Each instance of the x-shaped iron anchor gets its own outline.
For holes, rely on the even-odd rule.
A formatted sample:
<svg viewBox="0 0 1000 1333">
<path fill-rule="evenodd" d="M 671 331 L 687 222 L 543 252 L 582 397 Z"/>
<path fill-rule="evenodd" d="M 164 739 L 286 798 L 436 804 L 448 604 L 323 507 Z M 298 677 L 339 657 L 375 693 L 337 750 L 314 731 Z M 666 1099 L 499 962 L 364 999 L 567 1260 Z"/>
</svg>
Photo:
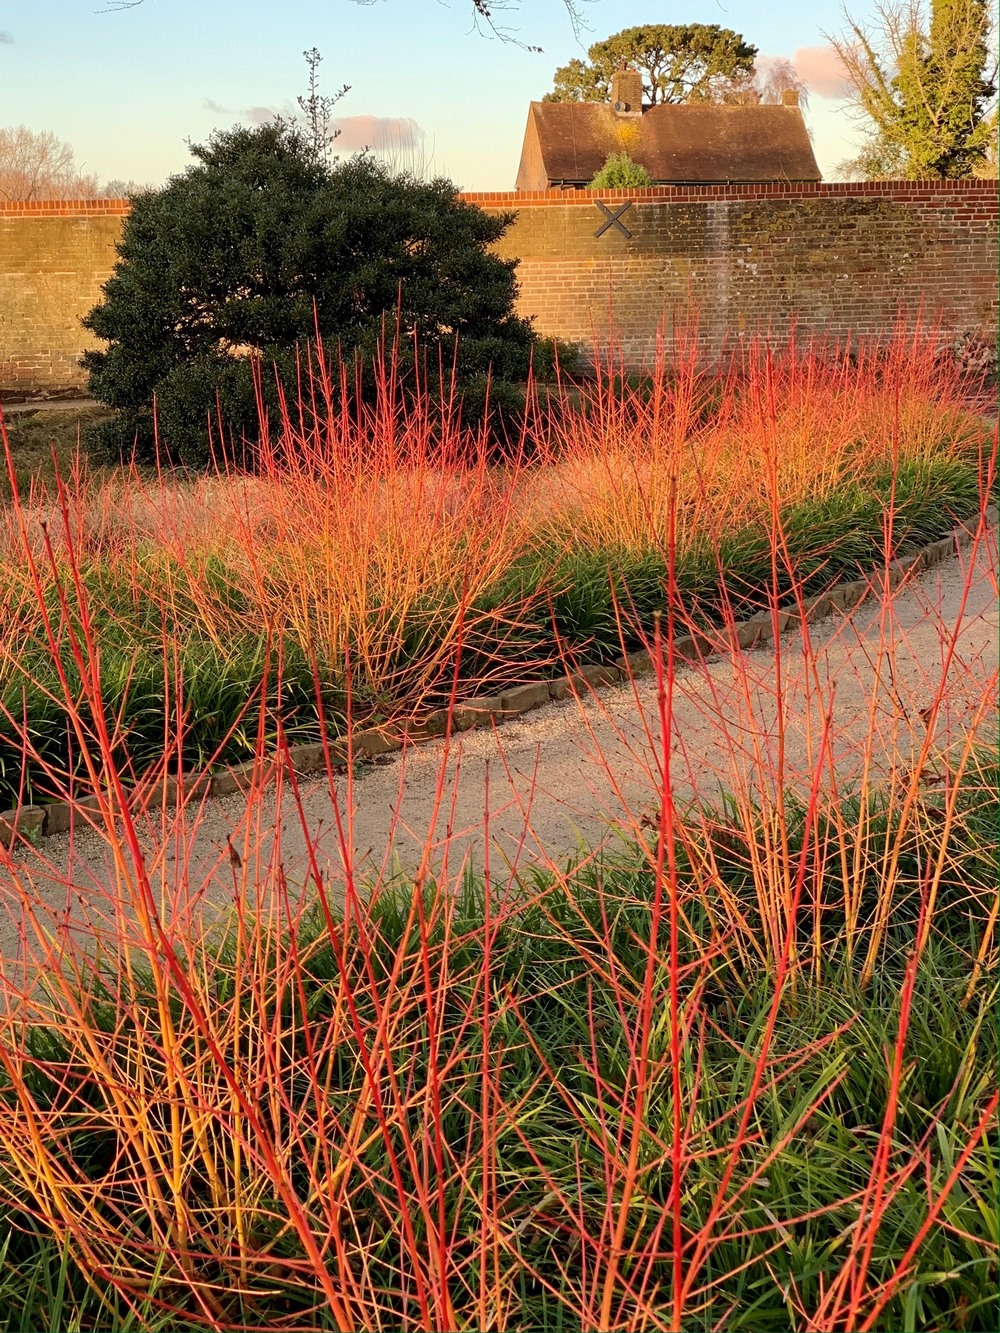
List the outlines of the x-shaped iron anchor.
<svg viewBox="0 0 1000 1333">
<path fill-rule="evenodd" d="M 620 220 L 624 213 L 632 207 L 632 201 L 625 202 L 614 213 L 602 201 L 595 201 L 596 206 L 604 215 L 606 219 L 593 234 L 595 239 L 603 235 L 612 226 L 618 229 L 624 237 L 630 239 L 632 234 Z"/>
</svg>

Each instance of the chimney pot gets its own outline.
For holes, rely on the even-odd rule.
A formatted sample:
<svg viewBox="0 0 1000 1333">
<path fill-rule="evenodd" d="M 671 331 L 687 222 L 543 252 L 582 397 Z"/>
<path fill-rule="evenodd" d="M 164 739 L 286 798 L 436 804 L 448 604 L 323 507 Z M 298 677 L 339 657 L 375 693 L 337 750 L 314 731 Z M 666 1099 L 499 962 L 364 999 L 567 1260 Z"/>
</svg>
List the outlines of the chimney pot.
<svg viewBox="0 0 1000 1333">
<path fill-rule="evenodd" d="M 640 71 L 621 67 L 613 73 L 611 83 L 611 102 L 616 115 L 637 116 L 642 114 L 642 76 Z"/>
<path fill-rule="evenodd" d="M 786 89 L 782 91 L 782 105 L 795 107 L 799 107 L 799 94 L 797 90 L 793 89 Z"/>
</svg>

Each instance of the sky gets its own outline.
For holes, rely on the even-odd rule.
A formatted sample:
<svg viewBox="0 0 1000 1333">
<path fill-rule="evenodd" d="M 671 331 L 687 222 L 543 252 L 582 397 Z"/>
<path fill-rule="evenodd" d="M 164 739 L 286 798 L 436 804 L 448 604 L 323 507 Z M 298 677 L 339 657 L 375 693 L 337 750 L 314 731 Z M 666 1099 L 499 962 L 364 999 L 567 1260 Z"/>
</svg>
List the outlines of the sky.
<svg viewBox="0 0 1000 1333">
<path fill-rule="evenodd" d="M 511 31 L 506 41 L 475 27 L 470 0 L 146 0 L 131 9 L 114 8 L 120 0 L 0 0 L 0 126 L 21 124 L 50 131 L 73 145 L 81 171 L 157 185 L 192 162 L 187 142 L 204 142 L 214 130 L 294 111 L 296 96 L 306 91 L 305 49 L 321 51 L 320 91 L 330 95 L 346 83 L 351 89 L 334 110 L 343 132 L 336 146 L 342 155 L 376 141 L 468 190 L 513 189 L 528 105 L 551 88 L 553 70 L 611 33 L 640 22 L 714 23 L 737 30 L 765 56 L 792 58 L 812 91 L 806 116 L 820 168 L 826 178 L 857 145 L 860 126 L 839 93 L 836 66 L 823 35 L 844 29 L 840 0 L 577 0 L 586 28 L 576 35 L 562 0 L 505 0 L 494 0 L 497 19 Z M 867 19 L 873 0 L 857 0 L 848 7 L 856 19 Z"/>
</svg>

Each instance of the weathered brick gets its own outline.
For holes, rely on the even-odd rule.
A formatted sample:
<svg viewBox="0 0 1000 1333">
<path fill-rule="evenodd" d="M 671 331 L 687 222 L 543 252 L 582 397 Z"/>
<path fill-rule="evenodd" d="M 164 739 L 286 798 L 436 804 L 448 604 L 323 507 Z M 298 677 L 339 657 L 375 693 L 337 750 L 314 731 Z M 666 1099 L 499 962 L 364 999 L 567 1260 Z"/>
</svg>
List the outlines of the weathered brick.
<svg viewBox="0 0 1000 1333">
<path fill-rule="evenodd" d="M 43 807 L 45 812 L 44 831 L 46 835 L 64 833 L 69 831 L 72 822 L 78 825 L 87 818 L 83 811 L 95 812 L 100 808 L 97 796 L 77 799 L 72 805 L 66 802 L 56 802 Z"/>
<path fill-rule="evenodd" d="M 289 748 L 288 761 L 296 774 L 306 774 L 324 771 L 326 764 L 324 746 L 320 743 L 296 745 Z"/>
<path fill-rule="evenodd" d="M 42 835 L 45 819 L 45 811 L 43 807 L 24 806 L 0 814 L 0 845 L 10 847 L 18 836 L 29 839 Z"/>
<path fill-rule="evenodd" d="M 554 700 L 563 700 L 575 696 L 583 698 L 587 696 L 589 692 L 623 680 L 628 674 L 622 663 L 614 663 L 588 665 L 548 683 L 550 695 Z M 646 656 L 646 670 L 652 669 L 652 664 Z"/>
<path fill-rule="evenodd" d="M 761 642 L 773 641 L 775 633 L 779 636 L 787 631 L 791 623 L 792 611 L 788 608 L 780 608 L 776 610 L 767 609 L 759 613 L 762 630 L 761 635 Z"/>
<path fill-rule="evenodd" d="M 832 608 L 849 611 L 862 602 L 868 595 L 871 589 L 868 581 L 864 579 L 840 583 L 829 593 Z"/>
<path fill-rule="evenodd" d="M 744 649 L 752 648 L 760 642 L 770 638 L 771 628 L 770 612 L 760 611 L 735 626 L 735 639 L 738 646 Z"/>
<path fill-rule="evenodd" d="M 504 711 L 512 715 L 527 712 L 548 703 L 550 699 L 549 681 L 538 681 L 528 683 L 503 691 L 499 697 Z"/>
<path fill-rule="evenodd" d="M 652 655 L 647 650 L 643 649 L 629 654 L 615 663 L 616 668 L 623 677 L 635 678 L 650 674 L 656 669 Z"/>
<path fill-rule="evenodd" d="M 719 640 L 715 637 L 703 633 L 698 630 L 692 633 L 679 636 L 674 641 L 673 649 L 675 658 L 682 660 L 695 661 L 710 656 L 719 651 Z"/>
<path fill-rule="evenodd" d="M 251 786 L 258 766 L 253 760 L 244 764 L 232 767 L 224 771 L 212 775 L 211 784 L 211 796 L 216 797 L 222 797 L 241 792 L 246 792 Z"/>
<path fill-rule="evenodd" d="M 916 573 L 923 565 L 922 552 L 917 551 L 892 559 L 889 565 L 890 586 L 894 587 L 908 575 Z"/>
<path fill-rule="evenodd" d="M 353 753 L 360 758 L 373 758 L 381 755 L 398 751 L 402 748 L 402 740 L 400 736 L 393 732 L 371 729 L 355 733 L 352 739 L 353 747 Z"/>
<path fill-rule="evenodd" d="M 549 681 L 548 685 L 550 698 L 556 701 L 562 701 L 574 696 L 574 678 L 569 675 L 563 675 Z"/>
<path fill-rule="evenodd" d="M 188 775 L 182 779 L 170 776 L 159 779 L 151 785 L 142 784 L 140 790 L 145 804 L 151 808 L 164 803 L 171 805 L 175 804 L 179 798 L 190 800 L 200 799 L 211 787 L 211 774 L 205 773 Z"/>
<path fill-rule="evenodd" d="M 501 698 L 498 694 L 497 696 L 476 696 L 463 701 L 461 707 L 472 715 L 472 726 L 490 726 L 494 717 L 499 721 L 503 721 L 504 709 Z"/>
<path fill-rule="evenodd" d="M 914 559 L 911 567 L 912 573 L 919 573 L 934 563 L 938 562 L 946 556 L 945 543 L 936 542 L 922 548 L 914 553 Z"/>
<path fill-rule="evenodd" d="M 452 716 L 452 731 L 457 732 L 463 732 L 475 726 L 482 715 L 463 703 L 456 703 Z"/>
<path fill-rule="evenodd" d="M 533 317 L 541 335 L 588 343 L 602 332 L 607 291 L 615 292 L 614 320 L 623 353 L 633 365 L 653 357 L 664 310 L 695 297 L 700 307 L 699 343 L 706 352 L 718 351 L 734 329 L 768 328 L 774 338 L 786 336 L 794 326 L 804 338 L 879 335 L 896 324 L 898 311 L 940 310 L 943 335 L 981 331 L 995 337 L 997 300 L 996 247 L 998 201 L 995 181 L 937 182 L 933 189 L 914 190 L 905 182 L 764 183 L 746 186 L 685 186 L 600 194 L 602 200 L 631 199 L 629 240 L 614 231 L 595 238 L 595 195 L 586 191 L 492 192 L 464 197 L 488 210 L 516 210 L 516 220 L 495 248 L 503 257 L 519 259 L 520 311 Z M 3 205 L 0 209 L 0 389 L 83 388 L 79 354 L 95 342 L 78 321 L 99 298 L 101 285 L 110 275 L 127 203 L 102 200 Z"/>
<path fill-rule="evenodd" d="M 802 603 L 801 614 L 798 607 L 792 608 L 789 613 L 788 628 L 793 628 L 803 619 L 808 623 L 819 620 L 826 616 L 830 615 L 838 604 L 831 591 L 805 598 Z"/>
<path fill-rule="evenodd" d="M 448 732 L 449 714 L 447 709 L 440 709 L 406 721 L 405 728 L 406 737 L 411 741 L 418 742 L 443 736 Z"/>
</svg>

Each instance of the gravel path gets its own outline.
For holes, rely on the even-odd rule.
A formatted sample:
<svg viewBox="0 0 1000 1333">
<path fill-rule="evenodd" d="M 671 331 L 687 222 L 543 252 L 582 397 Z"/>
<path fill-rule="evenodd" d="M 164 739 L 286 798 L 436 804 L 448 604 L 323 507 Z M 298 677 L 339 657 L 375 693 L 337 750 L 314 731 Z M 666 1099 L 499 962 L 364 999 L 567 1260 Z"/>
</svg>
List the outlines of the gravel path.
<svg viewBox="0 0 1000 1333">
<path fill-rule="evenodd" d="M 890 598 L 873 597 L 849 615 L 837 614 L 808 626 L 809 648 L 799 628 L 766 647 L 679 668 L 674 697 L 672 766 L 678 799 L 716 797 L 721 789 L 755 793 L 783 749 L 785 785 L 807 790 L 827 712 L 832 714 L 830 770 L 841 784 L 856 778 L 867 756 L 878 774 L 915 752 L 927 730 L 922 715 L 943 677 L 952 632 L 957 630 L 936 741 L 959 734 L 995 698 L 998 635 L 996 530 L 981 545 L 902 583 Z M 488 846 L 491 874 L 541 859 L 564 860 L 583 842 L 591 846 L 612 835 L 609 825 L 638 820 L 657 803 L 659 738 L 655 682 L 644 678 L 584 699 L 551 704 L 493 731 L 479 730 L 429 743 L 360 772 L 354 784 L 353 863 L 363 874 L 374 872 L 391 850 L 404 868 L 416 867 L 429 837 L 435 844 L 433 861 L 454 875 L 465 858 L 481 867 Z M 150 823 L 141 833 L 166 915 L 178 908 L 177 885 L 201 888 L 208 900 L 230 903 L 236 890 L 253 902 L 271 859 L 280 861 L 290 885 L 302 884 L 309 870 L 302 819 L 287 787 L 281 794 L 272 786 L 250 805 L 239 795 L 193 807 L 168 836 Z M 54 920 L 77 919 L 119 883 L 107 836 L 89 830 L 44 839 L 37 849 L 23 850 L 0 876 L 6 910 L 0 916 L 0 954 L 16 955 L 25 887 L 49 904 Z M 336 890 L 345 878 L 333 804 L 325 781 L 302 787 L 303 813 L 320 869 Z M 337 798 L 345 815 L 347 778 L 336 779 Z"/>
</svg>

